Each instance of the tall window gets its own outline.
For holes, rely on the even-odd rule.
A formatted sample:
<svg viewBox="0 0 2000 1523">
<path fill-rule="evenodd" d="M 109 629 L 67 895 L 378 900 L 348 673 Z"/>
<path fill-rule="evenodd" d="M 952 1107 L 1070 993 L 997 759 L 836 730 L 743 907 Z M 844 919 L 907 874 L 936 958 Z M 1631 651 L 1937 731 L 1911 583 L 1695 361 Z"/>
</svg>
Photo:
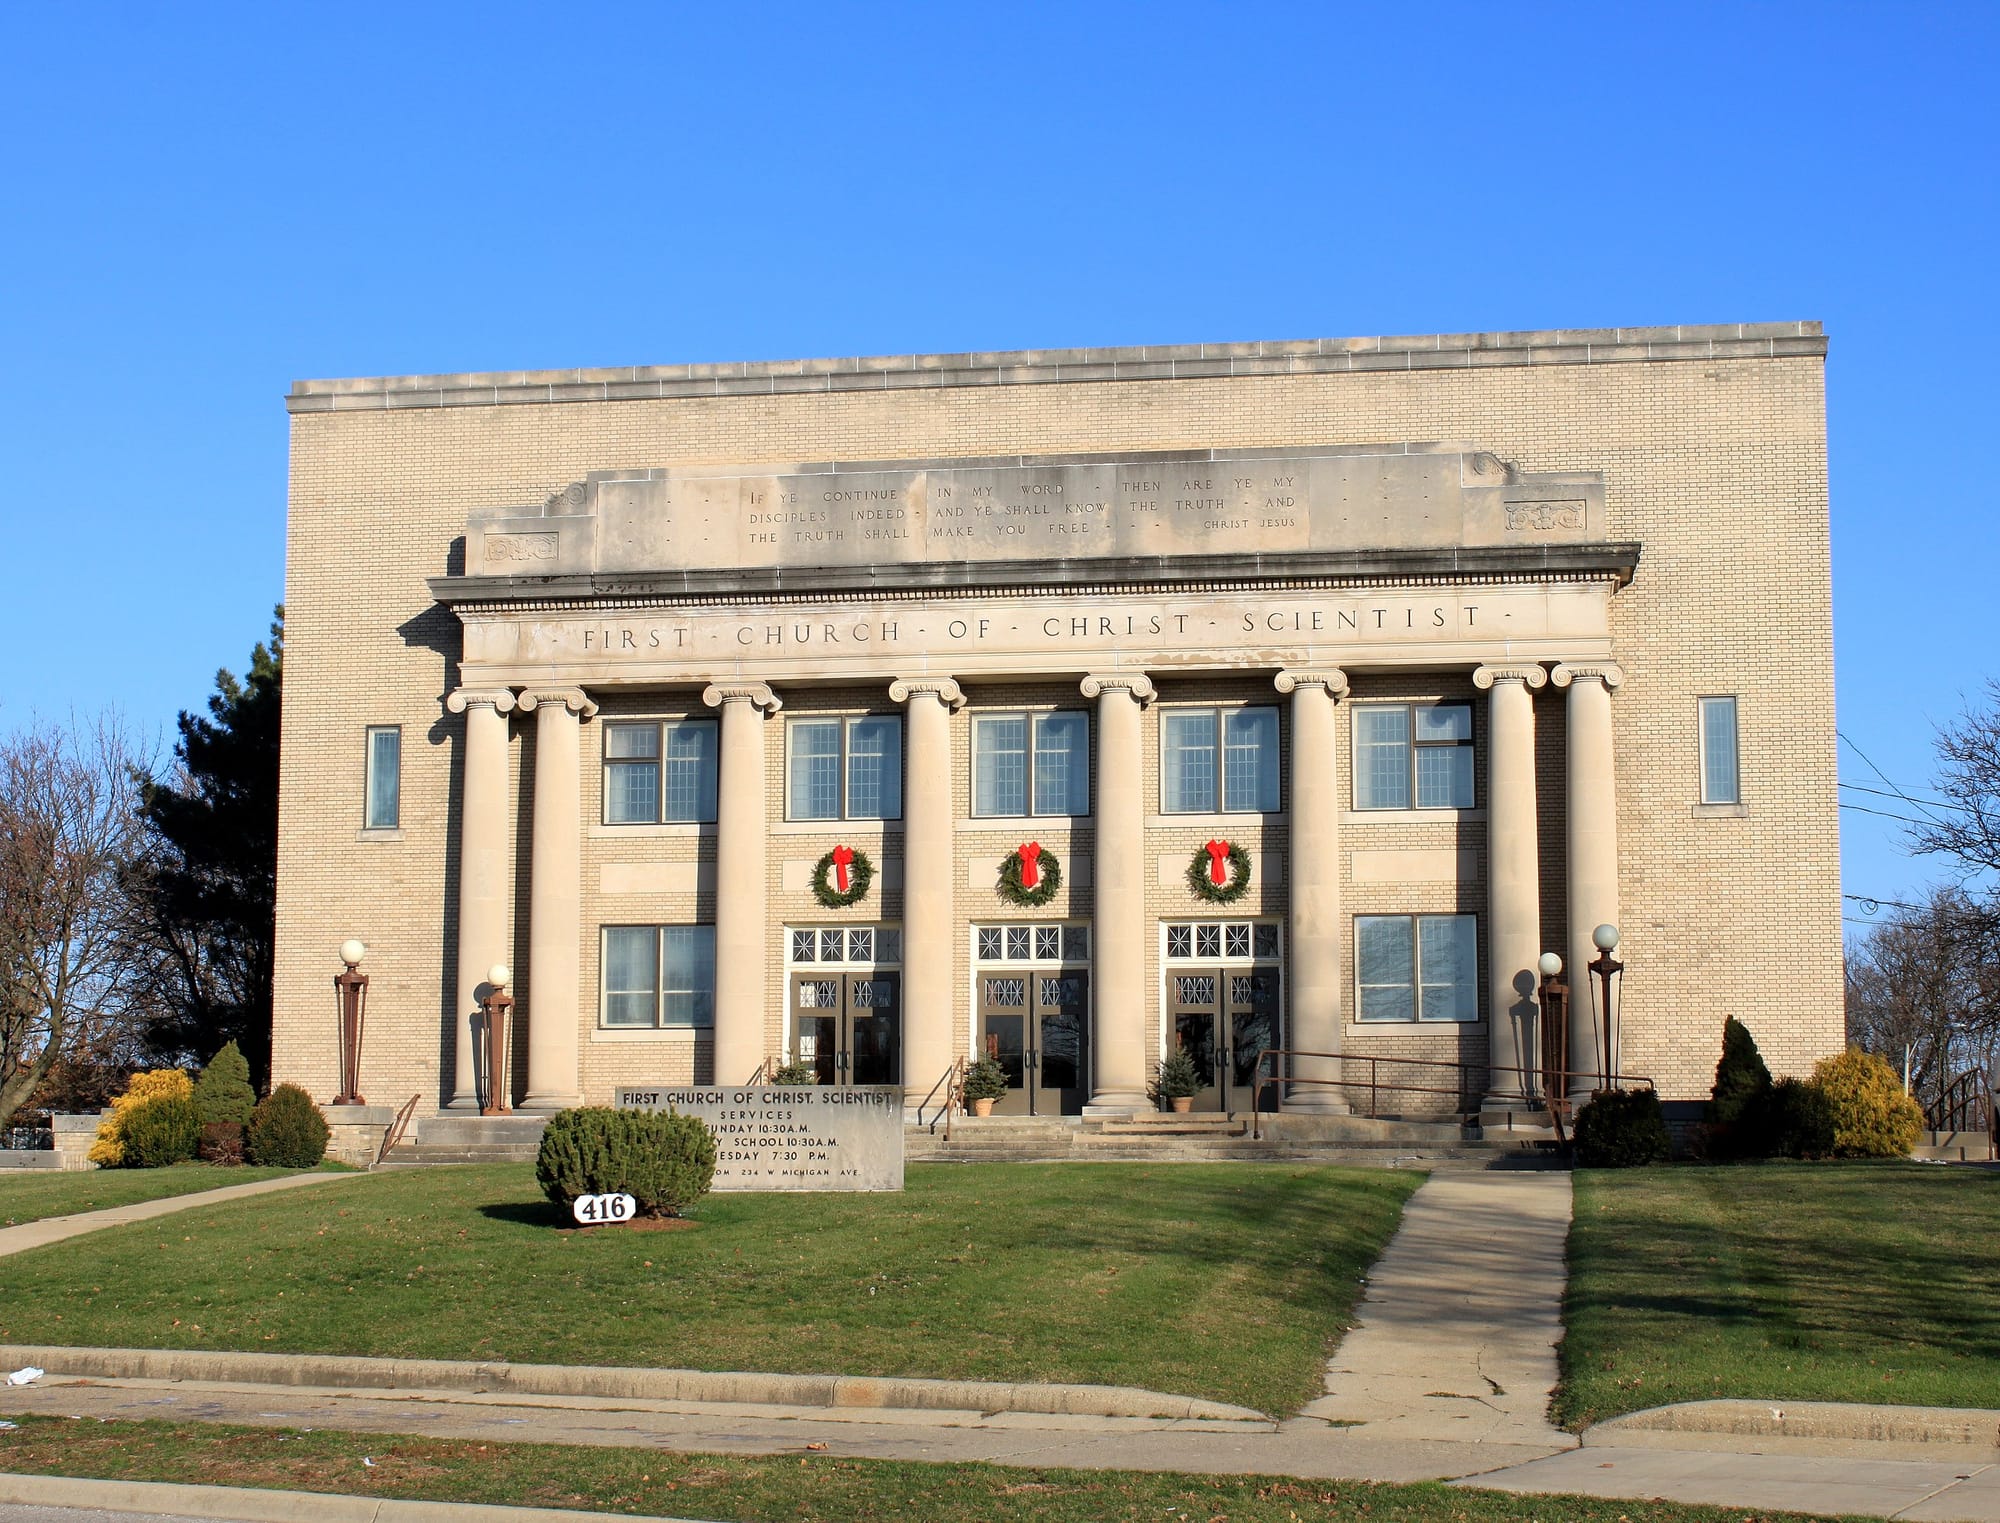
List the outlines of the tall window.
<svg viewBox="0 0 2000 1523">
<path fill-rule="evenodd" d="M 602 1024 L 608 1027 L 707 1029 L 714 1025 L 714 933 L 712 925 L 605 927 L 603 931 L 603 985 Z"/>
<path fill-rule="evenodd" d="M 788 727 L 788 818 L 795 820 L 900 819 L 901 793 L 901 719 L 895 716 L 871 716 L 851 719 L 828 718 L 794 719 Z"/>
<path fill-rule="evenodd" d="M 715 821 L 717 814 L 717 721 L 710 719 L 607 723 L 604 734 L 604 821 L 608 824 Z"/>
<path fill-rule="evenodd" d="M 1472 714 L 1469 704 L 1403 705 L 1362 704 L 1353 708 L 1354 789 L 1356 809 L 1471 808 L 1474 802 L 1474 764 Z"/>
<path fill-rule="evenodd" d="M 1276 708 L 1172 709 L 1163 711 L 1161 728 L 1163 809 L 1166 813 L 1275 812 L 1279 807 L 1278 719 Z"/>
<path fill-rule="evenodd" d="M 1356 916 L 1357 1018 L 1365 1022 L 1449 1021 L 1460 1022 L 1476 1020 L 1476 919 L 1470 915 Z"/>
<path fill-rule="evenodd" d="M 1089 813 L 1088 718 L 1078 711 L 1043 714 L 978 715 L 973 722 L 973 813 L 977 816 L 1077 816 Z"/>
<path fill-rule="evenodd" d="M 366 732 L 365 829 L 398 829 L 400 818 L 400 726 L 370 727 Z"/>
<path fill-rule="evenodd" d="M 1699 740 L 1701 764 L 1701 802 L 1709 804 L 1740 804 L 1739 753 L 1737 699 L 1733 696 L 1699 698 Z"/>
</svg>

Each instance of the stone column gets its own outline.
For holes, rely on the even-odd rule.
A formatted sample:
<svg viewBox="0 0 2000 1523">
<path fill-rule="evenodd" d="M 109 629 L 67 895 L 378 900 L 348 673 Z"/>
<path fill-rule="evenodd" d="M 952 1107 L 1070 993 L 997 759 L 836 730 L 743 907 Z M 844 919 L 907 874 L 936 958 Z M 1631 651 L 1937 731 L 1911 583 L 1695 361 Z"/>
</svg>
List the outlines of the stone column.
<svg viewBox="0 0 2000 1523">
<path fill-rule="evenodd" d="M 716 976 L 712 1082 L 720 1086 L 744 1084 L 769 1055 L 765 1003 L 767 967 L 775 951 L 775 937 L 768 923 L 767 815 L 764 721 L 767 713 L 776 713 L 783 705 L 766 684 L 741 680 L 719 682 L 704 689 L 703 703 L 721 709 L 718 802 L 715 931 Z"/>
<path fill-rule="evenodd" d="M 1341 913 L 1339 820 L 1342 802 L 1337 784 L 1335 754 L 1335 704 L 1348 687 L 1346 675 L 1337 669 L 1278 672 L 1274 683 L 1280 694 L 1290 694 L 1290 783 L 1288 848 L 1289 900 L 1289 1006 L 1292 1020 L 1283 1045 L 1295 1049 L 1338 1055 L 1342 1045 L 1344 992 L 1341 952 L 1345 936 Z M 1340 1113 L 1348 1110 L 1343 1091 L 1318 1083 L 1291 1088 L 1284 1103 L 1294 1110 Z M 1294 1060 L 1292 1072 L 1296 1077 L 1333 1081 L 1343 1077 L 1338 1056 Z"/>
<path fill-rule="evenodd" d="M 528 979 L 515 1018 L 527 1023 L 527 1080 L 523 1110 L 552 1111 L 582 1103 L 580 1086 L 581 798 L 580 722 L 597 713 L 597 707 L 579 688 L 546 688 L 522 693 L 520 710 L 536 714 L 536 755 L 533 791 Z"/>
<path fill-rule="evenodd" d="M 1556 665 L 1551 675 L 1556 686 L 1567 688 L 1566 727 L 1568 938 L 1564 954 L 1571 993 L 1568 1030 L 1571 1097 L 1585 1099 L 1595 1084 L 1583 1071 L 1595 1072 L 1601 1064 L 1602 1025 L 1594 1010 L 1588 964 L 1598 954 L 1591 937 L 1596 925 L 1619 922 L 1618 850 L 1611 694 L 1624 680 L 1623 670 L 1613 662 Z"/>
<path fill-rule="evenodd" d="M 1096 700 L 1096 791 L 1094 803 L 1094 924 L 1092 940 L 1091 1095 L 1084 1114 L 1121 1114 L 1146 1108 L 1149 1070 L 1144 1040 L 1146 935 L 1147 931 L 1144 826 L 1146 799 L 1139 714 L 1155 695 L 1153 684 L 1144 674 L 1115 672 L 1086 676 L 1081 683 L 1082 696 Z"/>
<path fill-rule="evenodd" d="M 954 913 L 955 821 L 949 715 L 966 701 L 958 684 L 947 676 L 896 679 L 889 688 L 890 699 L 907 707 L 903 791 L 904 831 L 903 853 L 902 1076 L 907 1106 L 919 1105 L 952 1061 L 954 1016 L 958 1003 L 953 990 L 954 955 L 958 934 Z"/>
<path fill-rule="evenodd" d="M 510 882 L 508 840 L 507 774 L 508 714 L 515 706 L 515 695 L 507 688 L 475 689 L 459 688 L 446 697 L 448 711 L 466 715 L 462 753 L 457 933 L 458 951 L 457 1003 L 453 1018 L 454 1077 L 449 1108 L 478 1110 L 475 1056 L 481 1049 L 481 996 L 490 967 L 510 961 L 507 933 Z"/>
<path fill-rule="evenodd" d="M 1536 994 L 1540 953 L 1539 874 L 1533 690 L 1546 685 L 1547 674 L 1539 664 L 1480 666 L 1473 674 L 1476 686 L 1490 690 L 1488 737 L 1488 1000 L 1490 1081 L 1487 1107 L 1501 1110 L 1525 1108 L 1528 1090 L 1522 1069 L 1538 1060 Z"/>
</svg>

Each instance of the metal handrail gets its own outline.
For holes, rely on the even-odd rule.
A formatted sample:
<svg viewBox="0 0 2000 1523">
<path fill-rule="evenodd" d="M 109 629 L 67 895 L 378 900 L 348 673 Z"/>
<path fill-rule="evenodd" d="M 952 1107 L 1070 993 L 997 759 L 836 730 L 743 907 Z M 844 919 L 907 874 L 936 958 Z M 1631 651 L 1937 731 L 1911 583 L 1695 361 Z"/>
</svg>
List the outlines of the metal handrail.
<svg viewBox="0 0 2000 1523">
<path fill-rule="evenodd" d="M 1985 1068 L 1968 1069 L 1951 1080 L 1935 1103 L 1925 1108 L 1925 1125 L 1927 1130 L 1934 1132 L 1986 1131 L 1992 1138 L 1995 1117 L 1990 1078 Z"/>
<path fill-rule="evenodd" d="M 406 1131 L 420 1097 L 414 1093 L 400 1108 L 392 1125 L 386 1133 L 376 1159 L 370 1170 L 380 1167 L 386 1160 L 390 1152 L 401 1140 Z"/>
<path fill-rule="evenodd" d="M 962 1055 L 953 1060 L 952 1064 L 933 1085 L 916 1107 L 916 1125 L 928 1125 L 934 1132 L 940 1119 L 944 1121 L 946 1141 L 950 1139 L 953 1116 L 963 1109 L 963 1084 L 966 1060 Z M 924 1113 L 934 1100 L 939 1100 L 938 1111 L 926 1122 Z M 939 1101 L 940 1090 L 943 1094 Z"/>
<path fill-rule="evenodd" d="M 1365 1054 L 1317 1052 L 1268 1048 L 1260 1050 L 1253 1073 L 1251 1092 L 1252 1138 L 1260 1138 L 1264 1090 L 1272 1089 L 1272 1110 L 1281 1114 L 1286 1086 L 1316 1086 L 1338 1090 L 1368 1089 L 1368 1117 L 1376 1118 L 1382 1090 L 1412 1094 L 1450 1095 L 1458 1100 L 1461 1114 L 1470 1108 L 1462 1102 L 1476 1097 L 1470 1081 L 1473 1075 L 1517 1074 L 1524 1078 L 1523 1091 L 1549 1109 L 1560 1135 L 1562 1109 L 1568 1108 L 1569 1079 L 1588 1079 L 1594 1086 L 1608 1080 L 1599 1070 L 1581 1071 Z M 1342 1078 L 1326 1079 L 1279 1072 L 1264 1073 L 1268 1059 L 1324 1058 L 1342 1063 Z M 1452 1070 L 1459 1082 L 1449 1086 L 1382 1080 L 1380 1065 L 1406 1069 Z M 1610 1086 L 1656 1088 L 1654 1081 L 1646 1075 L 1608 1075 Z M 1347 1064 L 1369 1064 L 1367 1079 L 1348 1077 Z M 1550 1085 L 1561 1092 L 1551 1099 L 1546 1091 Z"/>
</svg>

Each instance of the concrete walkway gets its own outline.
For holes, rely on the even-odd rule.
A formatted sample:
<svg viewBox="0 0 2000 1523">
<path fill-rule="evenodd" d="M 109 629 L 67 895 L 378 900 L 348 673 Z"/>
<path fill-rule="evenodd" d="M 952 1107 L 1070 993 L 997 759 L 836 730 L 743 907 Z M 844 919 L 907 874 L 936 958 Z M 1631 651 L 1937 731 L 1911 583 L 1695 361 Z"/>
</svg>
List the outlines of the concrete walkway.
<svg viewBox="0 0 2000 1523">
<path fill-rule="evenodd" d="M 83 1213 L 49 1217 L 0 1230 L 0 1258 L 105 1228 L 155 1218 L 215 1203 L 271 1192 L 366 1177 L 363 1173 L 315 1172 L 279 1177 Z"/>
</svg>

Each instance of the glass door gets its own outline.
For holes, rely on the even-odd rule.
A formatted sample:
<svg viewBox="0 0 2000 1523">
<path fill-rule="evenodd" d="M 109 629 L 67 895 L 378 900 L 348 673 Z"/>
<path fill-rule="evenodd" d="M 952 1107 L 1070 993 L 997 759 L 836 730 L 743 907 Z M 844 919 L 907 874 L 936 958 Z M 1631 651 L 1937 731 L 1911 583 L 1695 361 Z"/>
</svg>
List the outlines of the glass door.
<svg viewBox="0 0 2000 1523">
<path fill-rule="evenodd" d="M 1281 940 L 1278 926 L 1273 922 L 1184 922 L 1165 925 L 1167 1051 L 1184 1051 L 1192 1058 L 1202 1083 L 1192 1102 L 1194 1110 L 1234 1112 L 1253 1104 L 1261 1052 L 1283 1048 Z M 1278 1098 L 1273 1087 L 1254 1100 L 1263 1108 L 1275 1108 Z"/>
<path fill-rule="evenodd" d="M 844 972 L 822 969 L 794 973 L 791 979 L 793 1047 L 797 1060 L 812 1067 L 821 1085 L 893 1085 L 900 1082 L 900 975 L 893 971 Z"/>
<path fill-rule="evenodd" d="M 1177 973 L 1171 976 L 1172 1028 L 1174 1047 L 1192 1057 L 1201 1085 L 1193 1098 L 1193 1109 L 1201 1111 L 1224 1110 L 1223 1046 L 1219 1025 L 1217 976 L 1215 972 Z"/>
</svg>

